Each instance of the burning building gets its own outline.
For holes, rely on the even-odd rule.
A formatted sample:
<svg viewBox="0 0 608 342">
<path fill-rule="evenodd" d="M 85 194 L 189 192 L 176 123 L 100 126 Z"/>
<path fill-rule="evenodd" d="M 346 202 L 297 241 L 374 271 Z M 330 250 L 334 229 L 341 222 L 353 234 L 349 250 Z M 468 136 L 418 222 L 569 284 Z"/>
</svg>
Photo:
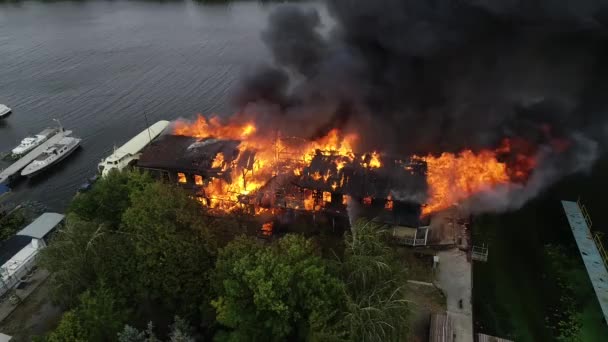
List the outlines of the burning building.
<svg viewBox="0 0 608 342">
<path fill-rule="evenodd" d="M 164 135 L 149 145 L 143 152 L 137 166 L 154 174 L 159 178 L 176 183 L 192 191 L 202 204 L 213 210 L 220 212 L 238 211 L 253 214 L 269 211 L 298 211 L 347 217 L 348 202 L 357 202 L 364 210 L 374 212 L 385 221 L 417 227 L 420 223 L 421 203 L 406 199 L 400 199 L 396 194 L 415 190 L 426 192 L 426 162 L 419 157 L 389 158 L 376 152 L 358 153 L 353 150 L 354 136 L 346 137 L 335 131 L 315 141 L 292 137 L 282 137 L 277 133 L 273 138 L 256 137 L 254 126 L 247 124 L 228 129 L 217 120 L 201 117 L 189 127 L 177 123 L 173 135 Z"/>
<path fill-rule="evenodd" d="M 548 0 L 540 4 L 481 2 L 362 1 L 327 1 L 328 23 L 313 7 L 279 6 L 270 16 L 262 37 L 273 57 L 272 64 L 255 68 L 241 80 L 233 98 L 238 114 L 223 119 L 199 117 L 195 122 L 176 122 L 172 136 L 164 136 L 146 148 L 138 165 L 191 189 L 206 207 L 222 212 L 241 211 L 256 213 L 280 210 L 346 215 L 347 203 L 382 209 L 373 217 L 393 217 L 381 220 L 416 226 L 401 222 L 418 221 L 455 206 L 470 213 L 516 209 L 564 175 L 589 170 L 605 145 L 606 130 L 604 84 L 605 8 L 594 2 L 564 7 Z"/>
<path fill-rule="evenodd" d="M 150 144 L 143 152 L 137 166 L 154 174 L 159 178 L 178 184 L 192 191 L 198 200 L 212 212 L 220 213 L 235 212 L 257 215 L 264 214 L 278 215 L 297 212 L 343 218 L 348 218 L 350 209 L 356 208 L 359 214 L 391 227 L 405 227 L 412 229 L 413 241 L 419 241 L 422 233 L 426 239 L 426 232 L 418 229 L 427 225 L 430 214 L 446 209 L 479 193 L 510 182 L 521 172 L 528 172 L 532 162 L 526 158 L 515 158 L 519 162 L 511 164 L 519 167 L 509 167 L 509 161 L 501 161 L 513 151 L 507 141 L 494 151 L 486 150 L 475 153 L 467 149 L 458 154 L 445 153 L 438 156 L 396 155 L 376 151 L 366 152 L 357 150 L 358 135 L 345 134 L 336 129 L 329 130 L 327 134 L 314 139 L 286 136 L 277 131 L 272 134 L 258 130 L 254 123 L 235 117 L 224 120 L 200 116 L 195 122 L 175 122 L 172 134 L 162 136 Z M 266 231 L 272 231 L 268 225 Z"/>
</svg>

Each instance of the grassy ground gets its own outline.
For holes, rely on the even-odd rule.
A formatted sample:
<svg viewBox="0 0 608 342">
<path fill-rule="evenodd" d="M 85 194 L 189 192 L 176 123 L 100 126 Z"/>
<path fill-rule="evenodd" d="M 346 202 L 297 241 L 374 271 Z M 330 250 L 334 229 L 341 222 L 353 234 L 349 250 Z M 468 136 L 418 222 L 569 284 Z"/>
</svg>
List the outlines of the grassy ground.
<svg viewBox="0 0 608 342">
<path fill-rule="evenodd" d="M 411 311 L 409 324 L 411 329 L 411 334 L 408 341 L 428 341 L 430 318 L 433 313 L 444 313 L 446 309 L 446 299 L 444 295 L 440 290 L 433 286 L 423 285 L 408 283 L 407 288 L 408 299 L 411 303 Z M 432 252 L 426 252 L 423 250 L 418 250 L 405 247 L 396 247 L 395 250 L 400 260 L 408 271 L 408 278 L 411 280 L 433 283 L 434 278 L 432 267 Z"/>
<path fill-rule="evenodd" d="M 561 206 L 560 200 L 576 200 L 580 195 L 589 208 L 596 229 L 607 229 L 608 215 L 601 209 L 604 204 L 603 194 L 596 189 L 608 189 L 608 160 L 604 159 L 596 167 L 591 174 L 574 176 L 559 183 L 517 212 L 478 217 L 474 223 L 474 240 L 476 244 L 486 243 L 490 246 L 488 263 L 476 263 L 474 270 L 474 297 L 475 325 L 479 331 L 520 341 L 555 341 L 555 332 L 552 328 L 551 318 L 565 310 L 568 294 L 556 280 L 563 278 L 566 285 L 570 286 L 581 327 L 578 338 L 583 341 L 605 341 L 608 334 L 608 328 L 602 321 L 601 312 Z M 547 246 L 558 246 L 562 258 L 572 262 L 561 263 L 557 269 L 547 256 Z"/>
</svg>

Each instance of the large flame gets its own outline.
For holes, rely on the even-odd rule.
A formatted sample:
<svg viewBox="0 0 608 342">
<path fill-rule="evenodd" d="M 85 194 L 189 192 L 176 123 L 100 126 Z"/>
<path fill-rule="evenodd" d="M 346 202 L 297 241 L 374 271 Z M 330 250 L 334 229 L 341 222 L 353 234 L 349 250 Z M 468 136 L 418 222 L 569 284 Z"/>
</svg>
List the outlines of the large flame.
<svg viewBox="0 0 608 342">
<path fill-rule="evenodd" d="M 429 189 L 429 197 L 426 205 L 423 209 L 423 214 L 428 214 L 448 208 L 478 192 L 490 189 L 498 184 L 509 182 L 506 164 L 497 161 L 495 153 L 491 151 L 483 151 L 476 154 L 468 149 L 458 154 L 444 153 L 436 157 L 431 155 L 422 158 L 427 164 L 427 182 Z"/>
<path fill-rule="evenodd" d="M 222 122 L 220 118 L 215 116 L 208 118 L 198 114 L 197 120 L 193 123 L 185 121 L 177 121 L 174 126 L 174 134 L 179 135 L 190 136 L 198 138 L 203 138 L 212 137 L 220 139 L 244 139 L 255 133 L 256 129 L 255 125 L 250 122 L 241 123 L 234 120 L 234 119 L 227 123 Z"/>
<path fill-rule="evenodd" d="M 459 153 L 443 153 L 438 156 L 429 155 L 421 158 L 427 163 L 427 183 L 429 190 L 427 204 L 423 209 L 423 215 L 446 209 L 480 192 L 490 190 L 498 185 L 513 182 L 525 181 L 536 165 L 536 160 L 530 156 L 533 152 L 529 146 L 526 147 L 528 154 L 518 153 L 513 153 L 513 142 L 506 138 L 496 150 L 483 150 L 477 153 L 470 150 L 465 150 Z M 499 161 L 498 155 L 509 155 L 512 160 L 510 163 Z M 523 145 L 520 141 L 517 145 Z"/>
<path fill-rule="evenodd" d="M 344 183 L 344 174 L 340 172 L 345 166 L 355 164 L 369 170 L 382 168 L 382 155 L 375 151 L 367 153 L 355 153 L 357 134 L 345 134 L 337 129 L 330 130 L 326 135 L 311 141 L 300 138 L 280 137 L 279 131 L 273 134 L 261 133 L 252 121 L 232 119 L 224 122 L 217 117 L 206 118 L 199 115 L 196 121 L 192 123 L 181 121 L 174 125 L 174 134 L 194 137 L 202 139 L 213 138 L 239 141 L 239 156 L 231 162 L 219 152 L 212 162 L 212 168 L 222 172 L 228 172 L 230 176 L 203 180 L 200 176 L 195 176 L 197 185 L 203 185 L 204 197 L 203 202 L 210 207 L 228 211 L 238 207 L 241 199 L 265 186 L 272 178 L 281 174 L 310 177 L 314 181 L 325 182 L 332 191 L 339 191 Z M 484 150 L 477 152 L 466 150 L 456 153 L 442 153 L 438 155 L 414 156 L 417 160 L 423 160 L 427 165 L 426 179 L 428 188 L 427 202 L 422 211 L 423 216 L 446 209 L 480 192 L 511 181 L 522 181 L 529 175 L 535 165 L 534 159 L 524 154 L 511 153 L 513 148 L 511 141 L 505 140 L 497 150 Z M 303 193 L 302 209 L 315 210 L 332 201 L 332 194 L 327 188 L 317 195 L 307 188 Z M 309 167 L 315 157 L 330 158 L 334 166 L 326 170 L 313 170 Z M 389 195 L 385 207 L 388 211 L 393 209 L 393 198 Z M 243 160 L 252 156 L 245 150 L 255 151 L 255 160 Z M 367 196 L 359 200 L 369 205 L 373 199 Z M 502 155 L 509 155 L 512 160 L 501 160 Z M 414 172 L 411 166 L 405 166 L 410 174 Z M 180 182 L 185 182 L 185 176 L 181 176 Z M 249 165 L 238 168 L 234 165 Z"/>
</svg>

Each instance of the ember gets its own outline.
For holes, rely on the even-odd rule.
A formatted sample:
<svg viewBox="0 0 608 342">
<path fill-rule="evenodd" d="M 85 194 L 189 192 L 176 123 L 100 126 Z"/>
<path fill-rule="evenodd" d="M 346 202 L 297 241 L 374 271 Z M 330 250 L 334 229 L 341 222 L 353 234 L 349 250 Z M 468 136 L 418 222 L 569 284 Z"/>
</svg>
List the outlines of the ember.
<svg viewBox="0 0 608 342">
<path fill-rule="evenodd" d="M 274 226 L 273 222 L 267 222 L 262 225 L 261 232 L 263 236 L 270 236 L 273 234 L 273 230 Z"/>
</svg>

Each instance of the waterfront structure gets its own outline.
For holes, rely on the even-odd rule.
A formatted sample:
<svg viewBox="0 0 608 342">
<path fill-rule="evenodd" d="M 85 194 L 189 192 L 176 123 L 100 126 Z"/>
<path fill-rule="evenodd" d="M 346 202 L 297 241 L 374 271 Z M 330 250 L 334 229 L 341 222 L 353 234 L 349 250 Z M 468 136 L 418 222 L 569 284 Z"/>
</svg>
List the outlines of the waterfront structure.
<svg viewBox="0 0 608 342">
<path fill-rule="evenodd" d="M 608 272 L 606 264 L 602 254 L 603 248 L 600 241 L 599 245 L 591 231 L 592 222 L 586 208 L 580 202 L 562 201 L 562 205 L 566 214 L 571 229 L 578 247 L 586 269 L 592 284 L 604 316 L 604 323 L 608 323 Z"/>
<path fill-rule="evenodd" d="M 35 220 L 12 237 L 0 244 L 0 285 L 0 296 L 26 280 L 29 275 L 33 272 L 37 256 L 40 250 L 47 246 L 48 240 L 52 234 L 63 221 L 65 217 L 64 215 L 55 213 L 44 213 Z"/>
</svg>

